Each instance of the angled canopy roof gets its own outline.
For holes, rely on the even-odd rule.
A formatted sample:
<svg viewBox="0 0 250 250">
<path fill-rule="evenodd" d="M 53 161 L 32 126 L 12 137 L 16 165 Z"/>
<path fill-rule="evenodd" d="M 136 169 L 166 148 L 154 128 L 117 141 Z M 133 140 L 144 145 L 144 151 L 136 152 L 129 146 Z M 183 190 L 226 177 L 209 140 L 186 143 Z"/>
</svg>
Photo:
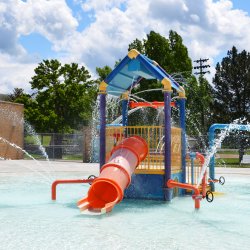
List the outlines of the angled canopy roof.
<svg viewBox="0 0 250 250">
<path fill-rule="evenodd" d="M 107 77 L 104 81 L 107 85 L 107 93 L 108 93 L 114 96 L 119 96 L 123 93 L 128 90 L 136 84 L 143 78 L 148 79 L 156 79 L 162 82 L 165 78 L 171 83 L 171 87 L 175 89 L 179 92 L 183 92 L 184 91 L 182 87 L 162 68 L 154 61 L 150 59 L 144 55 L 133 49 L 128 54 L 117 66 Z"/>
</svg>

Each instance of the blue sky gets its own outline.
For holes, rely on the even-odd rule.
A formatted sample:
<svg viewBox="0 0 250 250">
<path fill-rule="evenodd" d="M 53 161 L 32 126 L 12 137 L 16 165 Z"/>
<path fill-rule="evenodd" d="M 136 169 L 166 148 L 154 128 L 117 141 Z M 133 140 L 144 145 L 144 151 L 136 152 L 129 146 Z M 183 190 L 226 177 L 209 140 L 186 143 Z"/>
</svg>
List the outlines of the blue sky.
<svg viewBox="0 0 250 250">
<path fill-rule="evenodd" d="M 95 78 L 95 68 L 107 65 L 113 67 L 115 61 L 125 56 L 128 44 L 137 38 L 143 39 L 150 30 L 154 30 L 167 37 L 170 29 L 177 31 L 182 37 L 192 60 L 206 57 L 210 58 L 211 74 L 206 76 L 211 83 L 214 72 L 214 65 L 224 57 L 229 49 L 234 45 L 240 50 L 245 49 L 250 51 L 250 3 L 246 0 L 124 0 L 55 0 L 51 1 L 35 0 L 0 0 L 0 30 L 1 34 L 0 47 L 0 72 L 1 76 L 0 93 L 10 93 L 16 86 L 31 92 L 29 82 L 34 72 L 34 68 L 44 59 L 56 58 L 65 63 L 76 62 L 86 67 Z"/>
<path fill-rule="evenodd" d="M 234 0 L 233 3 L 234 8 L 242 9 L 243 10 L 249 13 L 248 14 L 250 13 L 250 4 L 248 0 Z"/>
</svg>

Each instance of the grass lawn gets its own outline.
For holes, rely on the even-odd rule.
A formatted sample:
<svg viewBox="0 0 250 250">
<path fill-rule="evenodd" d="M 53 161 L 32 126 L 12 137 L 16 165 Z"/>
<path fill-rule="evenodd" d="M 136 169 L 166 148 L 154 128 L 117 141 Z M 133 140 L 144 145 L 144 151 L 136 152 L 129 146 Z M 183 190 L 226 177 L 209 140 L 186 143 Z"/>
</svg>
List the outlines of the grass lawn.
<svg viewBox="0 0 250 250">
<path fill-rule="evenodd" d="M 222 167 L 224 166 L 233 168 L 232 167 L 246 168 L 250 168 L 250 164 L 246 164 L 240 165 L 239 163 L 239 159 L 237 158 L 219 158 L 217 159 L 216 160 L 216 166 L 218 167 Z"/>
<path fill-rule="evenodd" d="M 83 160 L 83 155 L 63 155 L 63 160 Z"/>
<path fill-rule="evenodd" d="M 77 160 L 77 161 L 79 160 L 83 160 L 83 156 L 81 155 L 63 155 L 61 160 L 66 160 L 73 161 Z M 45 157 L 41 155 L 37 154 L 29 154 L 33 157 L 38 160 L 41 159 L 45 159 Z M 24 159 L 32 159 L 29 157 L 25 154 L 24 155 Z M 61 159 L 57 159 L 55 160 L 59 160 Z M 54 159 L 49 159 L 52 160 Z"/>
<path fill-rule="evenodd" d="M 40 140 L 42 145 L 45 146 L 49 146 L 50 144 L 51 136 L 48 135 L 44 136 L 38 135 L 39 140 Z M 25 136 L 25 143 L 32 144 L 38 145 L 37 144 L 37 143 L 34 136 L 28 135 L 29 136 Z"/>
</svg>

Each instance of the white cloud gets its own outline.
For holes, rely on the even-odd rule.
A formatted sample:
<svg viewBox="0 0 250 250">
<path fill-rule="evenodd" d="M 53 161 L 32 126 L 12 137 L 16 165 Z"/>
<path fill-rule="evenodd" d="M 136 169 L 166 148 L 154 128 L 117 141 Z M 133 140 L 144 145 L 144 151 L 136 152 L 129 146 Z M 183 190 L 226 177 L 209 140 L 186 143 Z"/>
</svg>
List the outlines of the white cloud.
<svg viewBox="0 0 250 250">
<path fill-rule="evenodd" d="M 215 58 L 223 54 L 234 45 L 240 50 L 245 49 L 250 51 L 250 33 L 246 31 L 250 24 L 250 18 L 245 11 L 233 9 L 232 1 L 226 0 L 215 1 L 211 0 L 111 0 L 72 0 L 79 8 L 73 12 L 67 5 L 65 0 L 46 1 L 42 0 L 29 0 L 25 2 L 14 0 L 5 1 L 0 0 L 0 34 L 5 34 L 6 38 L 0 40 L 0 60 L 6 54 L 10 55 L 8 63 L 2 61 L 8 65 L 8 69 L 5 74 L 2 66 L 0 66 L 0 73 L 7 76 L 9 71 L 9 81 L 14 83 L 19 80 L 11 74 L 11 69 L 17 68 L 19 79 L 22 78 L 22 66 L 25 61 L 24 70 L 27 80 L 32 75 L 25 70 L 33 67 L 33 63 L 29 64 L 30 57 L 18 41 L 19 36 L 36 32 L 44 36 L 53 44 L 53 49 L 58 53 L 58 58 L 64 62 L 76 61 L 88 67 L 91 72 L 95 72 L 95 67 L 107 65 L 113 66 L 115 61 L 125 56 L 127 52 L 128 44 L 136 38 L 143 39 L 150 30 L 154 30 L 167 37 L 170 29 L 177 31 L 182 37 L 192 59 L 207 57 L 211 58 L 211 62 L 216 63 Z M 81 20 L 79 13 L 91 16 L 92 23 L 87 25 L 81 32 L 77 31 L 78 22 L 74 16 L 77 12 L 79 22 Z"/>
<path fill-rule="evenodd" d="M 127 1 L 125 0 L 87 0 L 83 1 L 79 1 L 81 2 L 81 5 L 84 11 L 89 11 L 94 10 L 95 12 L 108 10 L 113 8 L 116 7 L 120 7 L 121 4 Z"/>
<path fill-rule="evenodd" d="M 28 55 L 26 51 L 19 42 L 18 38 L 22 35 L 28 35 L 34 32 L 41 34 L 54 44 L 67 38 L 70 33 L 74 32 L 78 24 L 76 19 L 72 16 L 72 10 L 69 8 L 64 0 L 55 0 L 51 1 L 37 0 L 28 0 L 24 2 L 20 0 L 10 0 L 8 1 L 0 0 L 0 31 L 1 35 L 0 44 L 0 61 L 2 61 L 0 68 L 1 77 L 0 88 L 1 93 L 12 91 L 13 87 L 22 87 L 27 90 L 29 85 L 28 83 L 35 67 L 37 64 L 37 58 L 33 55 Z"/>
<path fill-rule="evenodd" d="M 10 93 L 15 88 L 22 88 L 26 90 L 24 91 L 30 92 L 30 87 L 29 82 L 33 74 L 34 70 L 34 68 L 38 65 L 34 63 L 28 63 L 22 64 L 24 63 L 17 62 L 15 57 L 5 54 L 0 54 L 0 74 L 1 78 L 0 83 L 0 93 Z"/>
<path fill-rule="evenodd" d="M 78 24 L 77 20 L 72 16 L 72 12 L 64 0 L 55 0 L 51 1 L 37 0 L 27 0 L 27 2 L 13 1 L 11 2 L 18 2 L 17 7 L 13 6 L 12 10 L 13 16 L 17 19 L 18 25 L 18 29 L 19 34 L 30 34 L 31 32 L 35 32 L 39 33 L 45 37 L 52 42 L 66 38 L 70 32 L 76 28 Z"/>
</svg>

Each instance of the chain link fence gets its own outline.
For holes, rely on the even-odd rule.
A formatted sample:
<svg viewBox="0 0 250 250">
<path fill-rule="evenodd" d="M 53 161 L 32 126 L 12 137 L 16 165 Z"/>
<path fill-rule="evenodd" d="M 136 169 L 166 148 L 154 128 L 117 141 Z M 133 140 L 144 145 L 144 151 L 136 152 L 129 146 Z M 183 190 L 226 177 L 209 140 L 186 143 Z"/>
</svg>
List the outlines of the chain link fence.
<svg viewBox="0 0 250 250">
<path fill-rule="evenodd" d="M 93 144 L 93 148 L 91 148 L 91 127 L 85 127 L 82 131 L 76 133 L 70 134 L 42 133 L 36 134 L 35 135 L 25 134 L 24 149 L 36 159 L 45 159 L 47 155 L 50 160 L 76 160 L 84 162 L 99 162 L 99 141 L 96 137 Z M 250 154 L 250 134 L 248 131 L 243 133 L 232 133 L 228 136 L 225 139 L 217 150 L 218 153 L 233 154 L 236 158 L 240 157 L 244 154 Z M 188 136 L 187 150 L 189 151 L 200 152 L 204 154 L 208 152 L 208 135 L 200 135 L 198 136 Z"/>
<path fill-rule="evenodd" d="M 70 134 L 48 133 L 39 133 L 32 135 L 26 133 L 24 140 L 24 149 L 32 156 L 37 159 L 46 159 L 47 156 L 51 160 L 75 160 L 85 162 L 89 162 L 91 157 L 91 130 L 88 126 L 81 131 L 76 133 Z"/>
</svg>

